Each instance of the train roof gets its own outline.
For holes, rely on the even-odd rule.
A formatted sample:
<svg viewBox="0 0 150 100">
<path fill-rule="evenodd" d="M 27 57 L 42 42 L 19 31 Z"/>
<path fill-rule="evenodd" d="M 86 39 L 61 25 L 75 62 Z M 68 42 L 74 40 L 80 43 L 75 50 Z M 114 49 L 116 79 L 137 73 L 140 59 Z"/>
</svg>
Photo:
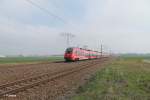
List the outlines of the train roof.
<svg viewBox="0 0 150 100">
<path fill-rule="evenodd" d="M 91 51 L 100 53 L 102 52 L 91 50 L 82 48 L 76 47 L 67 47 L 70 48 L 75 48 L 83 50 Z"/>
</svg>

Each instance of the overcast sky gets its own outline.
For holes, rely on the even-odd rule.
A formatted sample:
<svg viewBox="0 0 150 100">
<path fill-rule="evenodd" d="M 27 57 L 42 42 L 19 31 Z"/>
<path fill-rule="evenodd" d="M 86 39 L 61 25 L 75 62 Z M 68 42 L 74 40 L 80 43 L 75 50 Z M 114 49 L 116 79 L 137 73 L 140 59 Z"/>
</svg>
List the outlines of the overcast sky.
<svg viewBox="0 0 150 100">
<path fill-rule="evenodd" d="M 77 36 L 71 40 L 71 46 L 78 46 L 82 47 L 84 45 L 88 45 L 89 48 L 96 50 L 100 49 L 100 43 L 104 44 L 104 49 L 108 51 L 110 50 L 117 53 L 150 53 L 150 0 L 31 0 L 36 4 L 46 9 L 53 14 L 58 16 L 65 21 L 65 22 L 53 16 L 48 15 L 48 14 L 36 7 L 31 4 L 25 0 L 0 0 L 0 55 L 21 54 L 29 55 L 32 54 L 38 54 L 42 55 L 51 54 L 58 54 L 63 53 L 66 46 L 66 39 L 60 36 L 60 33 L 65 32 L 69 32 Z"/>
</svg>

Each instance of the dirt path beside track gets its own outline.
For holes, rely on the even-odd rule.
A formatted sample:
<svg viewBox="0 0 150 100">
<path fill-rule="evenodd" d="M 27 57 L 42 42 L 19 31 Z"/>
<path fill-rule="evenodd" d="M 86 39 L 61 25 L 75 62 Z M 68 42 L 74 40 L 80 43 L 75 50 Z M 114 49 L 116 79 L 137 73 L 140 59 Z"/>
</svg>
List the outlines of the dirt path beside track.
<svg viewBox="0 0 150 100">
<path fill-rule="evenodd" d="M 99 61 L 100 62 L 96 65 L 90 67 L 84 70 L 78 71 L 80 72 L 73 73 L 69 75 L 63 77 L 59 79 L 54 80 L 42 85 L 26 90 L 28 91 L 21 92 L 16 95 L 16 97 L 11 97 L 6 99 L 11 100 L 70 100 L 70 97 L 74 95 L 75 95 L 75 91 L 76 91 L 78 87 L 86 83 L 93 74 L 98 70 L 99 70 L 104 67 L 104 65 L 110 61 L 110 59 L 106 58 L 108 59 L 104 58 L 106 59 L 102 59 L 94 60 L 84 61 L 72 63 L 56 63 L 48 65 L 46 65 L 50 67 L 49 71 L 60 70 L 60 71 L 65 68 L 75 67 L 80 66 L 84 64 L 94 63 L 92 62 L 97 61 Z M 28 67 L 31 68 L 35 68 L 32 66 Z M 45 63 L 44 66 L 46 67 Z M 37 67 L 39 68 L 38 65 Z M 62 66 L 64 67 L 59 67 Z"/>
<path fill-rule="evenodd" d="M 9 82 L 16 80 L 18 80 L 23 78 L 32 77 L 40 74 L 47 73 L 52 73 L 56 71 L 60 71 L 65 69 L 75 67 L 85 63 L 90 62 L 91 61 L 81 61 L 77 62 L 72 62 L 68 63 L 62 62 L 49 62 L 45 63 L 33 64 L 28 64 L 12 65 L 6 65 L 0 66 L 0 84 L 1 84 Z"/>
</svg>

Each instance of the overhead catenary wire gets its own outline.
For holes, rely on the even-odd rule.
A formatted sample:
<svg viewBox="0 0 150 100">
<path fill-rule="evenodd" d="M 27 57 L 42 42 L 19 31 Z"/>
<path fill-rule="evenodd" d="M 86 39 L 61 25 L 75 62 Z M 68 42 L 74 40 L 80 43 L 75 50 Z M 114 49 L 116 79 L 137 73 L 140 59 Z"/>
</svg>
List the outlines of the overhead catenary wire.
<svg viewBox="0 0 150 100">
<path fill-rule="evenodd" d="M 53 13 L 44 7 L 43 7 L 37 3 L 36 3 L 31 0 L 24 0 L 26 1 L 32 5 L 38 8 L 42 11 L 49 15 L 49 16 L 53 17 L 62 22 L 65 24 L 68 24 L 74 27 L 74 24 L 70 23 L 61 17 Z M 76 31 L 81 32 L 79 30 L 74 28 Z M 66 43 L 69 45 L 69 42 Z M 69 36 L 68 34 L 67 39 Z M 69 41 L 69 39 L 66 40 Z"/>
<path fill-rule="evenodd" d="M 31 0 L 26 0 L 27 2 L 38 8 L 49 15 L 50 16 L 51 16 L 57 19 L 66 24 L 68 22 L 59 16 L 53 13 L 46 9 L 47 8 L 42 7 L 36 3 Z"/>
<path fill-rule="evenodd" d="M 67 20 L 66 20 L 63 18 L 53 13 L 44 7 L 43 7 L 40 5 L 36 3 L 31 0 L 24 0 L 26 1 L 32 5 L 38 8 L 42 11 L 44 12 L 48 15 L 55 18 L 60 21 L 64 23 L 64 24 L 68 24 L 70 26 L 75 27 L 73 28 L 77 31 L 80 32 L 80 30 L 76 29 L 75 28 L 76 28 L 74 24 L 71 23 Z"/>
<path fill-rule="evenodd" d="M 49 10 L 44 7 L 41 6 L 41 5 L 38 4 L 38 3 L 36 3 L 31 0 L 25 0 L 32 5 L 40 9 L 42 11 L 49 15 L 48 15 L 53 17 L 64 23 L 64 24 L 68 24 L 74 27 L 74 25 L 72 23 L 70 23 L 67 21 L 65 20 L 61 17 L 51 12 Z M 75 37 L 76 36 L 70 33 L 66 33 L 65 35 L 62 36 L 66 36 L 67 37 L 67 46 L 69 46 L 70 38 Z M 62 34 L 61 35 L 62 35 Z"/>
</svg>

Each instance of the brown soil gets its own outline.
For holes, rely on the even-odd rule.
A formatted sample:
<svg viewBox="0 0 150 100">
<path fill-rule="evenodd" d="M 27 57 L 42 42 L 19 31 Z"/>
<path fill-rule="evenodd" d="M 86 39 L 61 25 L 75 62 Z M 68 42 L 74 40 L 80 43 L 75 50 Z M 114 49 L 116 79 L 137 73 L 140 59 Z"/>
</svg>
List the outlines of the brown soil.
<svg viewBox="0 0 150 100">
<path fill-rule="evenodd" d="M 28 64 L 12 65 L 6 65 L 0 66 L 0 84 L 7 83 L 5 82 L 10 82 L 16 80 L 24 78 L 31 77 L 41 74 L 45 73 L 49 73 L 57 71 L 60 71 L 64 69 L 74 67 L 84 63 L 86 62 L 82 61 L 80 62 L 72 62 L 68 63 L 60 62 L 55 62 L 51 63 L 53 62 L 48 63 L 32 64 Z"/>
<path fill-rule="evenodd" d="M 70 100 L 70 97 L 74 95 L 75 95 L 75 91 L 76 91 L 78 87 L 86 83 L 89 79 L 95 72 L 103 67 L 105 63 L 107 63 L 109 60 L 105 58 L 105 62 L 104 59 L 99 59 L 100 63 L 87 69 L 79 71 L 80 72 L 73 73 L 60 79 L 55 80 L 51 81 L 48 83 L 35 87 L 24 92 L 20 93 L 17 94 L 17 97 L 11 97 L 6 99 L 11 100 L 67 100 L 65 99 Z M 49 63 L 37 64 L 21 66 L 13 66 L 0 67 L 0 83 L 5 83 L 9 81 L 13 81 L 14 80 L 37 75 L 41 73 L 54 72 L 63 70 L 68 68 L 80 66 L 83 64 L 90 63 L 96 60 L 88 60 L 90 61 L 85 61 L 66 63 L 62 62 L 58 63 Z"/>
</svg>

